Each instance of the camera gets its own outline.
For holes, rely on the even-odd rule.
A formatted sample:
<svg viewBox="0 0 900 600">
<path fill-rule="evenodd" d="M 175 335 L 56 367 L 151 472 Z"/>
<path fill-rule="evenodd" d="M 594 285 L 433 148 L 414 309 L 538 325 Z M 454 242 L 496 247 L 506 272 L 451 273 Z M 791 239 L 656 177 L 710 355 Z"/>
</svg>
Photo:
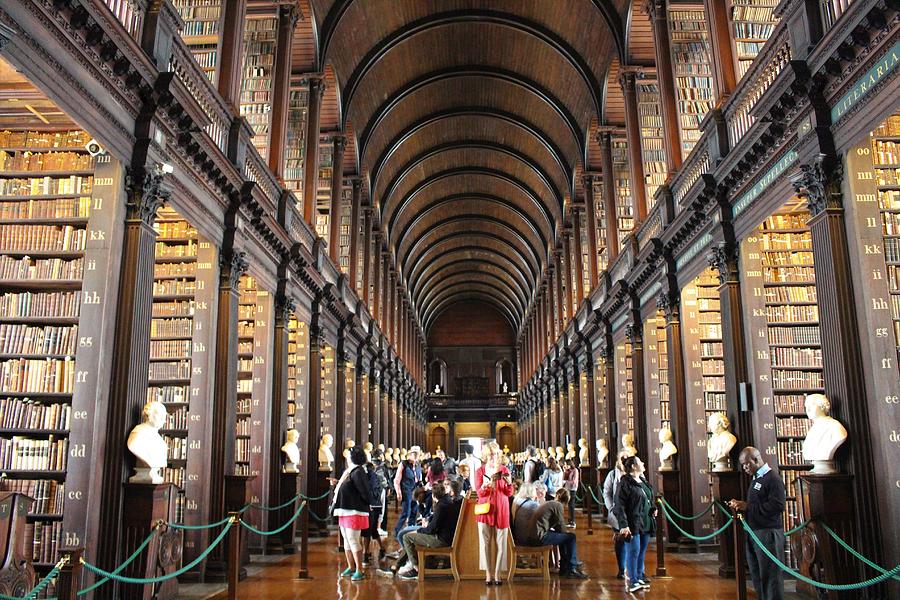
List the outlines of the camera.
<svg viewBox="0 0 900 600">
<path fill-rule="evenodd" d="M 92 139 L 85 144 L 85 148 L 89 154 L 93 157 L 97 156 L 104 153 L 105 151 L 98 141 L 96 139 Z"/>
</svg>

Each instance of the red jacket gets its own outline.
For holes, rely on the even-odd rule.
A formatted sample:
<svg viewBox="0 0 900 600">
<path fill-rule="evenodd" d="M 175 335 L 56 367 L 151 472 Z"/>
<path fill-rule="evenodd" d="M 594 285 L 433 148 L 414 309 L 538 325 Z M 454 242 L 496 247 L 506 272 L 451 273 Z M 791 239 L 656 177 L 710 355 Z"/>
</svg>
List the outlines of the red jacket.
<svg viewBox="0 0 900 600">
<path fill-rule="evenodd" d="M 483 465 L 475 472 L 475 488 L 477 492 L 479 503 L 489 502 L 491 506 L 490 512 L 484 515 L 476 515 L 476 521 L 500 529 L 508 529 L 510 525 L 510 509 L 509 498 L 513 492 L 512 484 L 505 479 L 500 479 L 496 481 L 491 489 L 481 489 L 485 479 L 485 465 Z M 509 470 L 501 465 L 498 472 L 509 475 Z"/>
</svg>

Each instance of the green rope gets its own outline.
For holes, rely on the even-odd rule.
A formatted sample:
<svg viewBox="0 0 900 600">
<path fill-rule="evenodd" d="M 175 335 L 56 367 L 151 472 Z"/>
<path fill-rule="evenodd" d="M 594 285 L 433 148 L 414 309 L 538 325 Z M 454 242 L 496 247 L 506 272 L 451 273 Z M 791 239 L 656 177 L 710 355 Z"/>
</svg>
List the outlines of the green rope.
<svg viewBox="0 0 900 600">
<path fill-rule="evenodd" d="M 125 583 L 141 584 L 143 585 L 163 582 L 180 576 L 194 568 L 199 564 L 221 543 L 236 521 L 229 519 L 227 524 L 207 549 L 189 564 L 169 574 L 159 576 L 150 578 L 134 578 L 120 575 L 106 571 L 87 562 L 82 559 L 82 565 L 88 570 L 96 574 L 106 578 Z"/>
<path fill-rule="evenodd" d="M 667 520 L 679 530 L 683 535 L 692 540 L 697 541 L 705 541 L 713 538 L 725 531 L 732 523 L 734 517 L 730 516 L 725 524 L 717 530 L 707 535 L 701 536 L 695 536 L 684 530 L 677 522 L 672 519 L 667 510 L 665 503 L 660 503 L 663 513 Z"/>
<path fill-rule="evenodd" d="M 279 534 L 292 524 L 300 515 L 306 506 L 306 502 L 304 501 L 299 508 L 289 520 L 285 524 L 274 530 L 268 532 L 260 530 L 242 520 L 239 521 L 241 525 L 250 531 L 259 535 L 268 536 Z"/>
<path fill-rule="evenodd" d="M 667 511 L 674 516 L 685 521 L 694 521 L 699 519 L 704 516 L 712 510 L 714 503 L 710 503 L 702 512 L 692 516 L 686 516 L 679 513 L 666 501 L 664 497 L 660 496 L 659 499 L 660 503 L 665 504 Z"/>
<path fill-rule="evenodd" d="M 332 518 L 330 517 L 321 517 L 318 515 L 310 508 L 308 512 L 310 516 L 311 516 L 316 520 L 320 522 L 327 522 Z"/>
<path fill-rule="evenodd" d="M 855 557 L 870 567 L 883 575 L 890 573 L 882 567 L 872 562 L 850 546 L 833 531 L 828 525 L 823 522 L 818 522 L 816 523 L 825 529 L 827 533 L 845 549 Z M 900 580 L 900 577 L 895 575 L 890 578 L 896 580 Z M 896 572 L 896 568 L 893 570 Z"/>
<path fill-rule="evenodd" d="M 297 495 L 288 501 L 280 505 L 270 507 L 261 505 L 257 503 L 251 503 L 247 508 L 253 508 L 258 509 L 264 511 L 275 511 L 283 509 L 294 504 L 297 500 L 301 498 L 302 494 Z"/>
<path fill-rule="evenodd" d="M 785 536 L 790 536 L 794 534 L 808 526 L 809 522 L 810 521 L 804 521 L 797 526 L 785 532 Z"/>
<path fill-rule="evenodd" d="M 144 541 L 135 551 L 130 557 L 112 572 L 113 574 L 117 575 L 121 572 L 137 558 L 149 544 L 158 532 L 159 528 L 155 527 L 154 528 Z M 110 578 L 103 578 L 100 579 L 90 586 L 77 592 L 77 596 L 83 596 L 106 583 Z"/>
<path fill-rule="evenodd" d="M 225 524 L 229 521 L 231 517 L 227 517 L 214 523 L 203 525 L 189 525 L 173 523 L 166 523 L 170 528 L 182 530 L 199 530 L 210 529 L 218 527 Z"/>
<path fill-rule="evenodd" d="M 310 501 L 315 501 L 324 499 L 331 493 L 331 489 L 327 491 L 322 495 L 315 497 L 309 497 L 302 493 L 299 495 L 302 499 Z"/>
<path fill-rule="evenodd" d="M 581 484 L 583 489 L 587 490 L 590 493 L 594 500 L 598 505 L 598 506 L 602 506 L 603 503 L 601 503 L 597 496 L 594 492 L 592 488 L 588 486 L 585 486 L 583 482 Z"/>
<path fill-rule="evenodd" d="M 54 567 L 41 581 L 36 584 L 34 588 L 21 598 L 10 596 L 0 594 L 0 600 L 33 600 L 43 589 L 47 587 L 52 580 L 57 577 L 63 564 L 68 561 L 67 557 L 58 562 Z"/>
<path fill-rule="evenodd" d="M 795 578 L 808 584 L 817 587 L 828 590 L 839 591 L 855 590 L 874 585 L 895 577 L 900 571 L 900 565 L 896 566 L 890 571 L 886 571 L 882 574 L 876 577 L 858 583 L 846 584 L 829 584 L 817 581 L 807 577 L 786 565 L 775 556 L 759 539 L 756 534 L 743 518 L 739 518 L 744 529 L 750 537 L 778 567 Z"/>
</svg>

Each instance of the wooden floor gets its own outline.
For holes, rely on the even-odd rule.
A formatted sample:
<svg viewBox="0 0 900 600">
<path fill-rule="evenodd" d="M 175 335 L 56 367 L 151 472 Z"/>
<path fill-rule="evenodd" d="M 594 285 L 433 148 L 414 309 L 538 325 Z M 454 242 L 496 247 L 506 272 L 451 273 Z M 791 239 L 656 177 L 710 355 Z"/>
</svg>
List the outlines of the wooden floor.
<svg viewBox="0 0 900 600">
<path fill-rule="evenodd" d="M 416 582 L 387 579 L 374 575 L 374 566 L 370 567 L 366 581 L 355 583 L 340 579 L 338 573 L 345 567 L 343 554 L 335 552 L 336 536 L 310 544 L 310 568 L 313 579 L 305 581 L 296 580 L 299 563 L 299 555 L 285 557 L 277 563 L 264 565 L 239 585 L 238 598 L 274 600 L 298 599 L 311 600 L 382 600 L 417 597 L 423 600 L 546 600 L 562 598 L 589 598 L 597 600 L 619 598 L 663 598 L 685 600 L 721 600 L 737 598 L 733 580 L 720 579 L 715 573 L 717 566 L 712 555 L 666 555 L 669 578 L 654 578 L 656 559 L 652 543 L 647 560 L 647 572 L 652 578 L 652 590 L 632 595 L 627 593 L 621 580 L 615 579 L 616 569 L 610 531 L 607 527 L 596 528 L 592 536 L 586 536 L 586 519 L 580 516 L 576 531 L 578 538 L 578 555 L 591 579 L 584 581 L 566 580 L 553 576 L 547 585 L 535 579 L 518 578 L 514 583 L 504 582 L 503 586 L 487 588 L 482 581 L 465 581 L 457 583 L 450 578 L 429 578 L 423 587 Z M 397 546 L 390 540 L 389 552 Z M 225 598 L 225 594 L 217 594 L 214 598 Z"/>
</svg>

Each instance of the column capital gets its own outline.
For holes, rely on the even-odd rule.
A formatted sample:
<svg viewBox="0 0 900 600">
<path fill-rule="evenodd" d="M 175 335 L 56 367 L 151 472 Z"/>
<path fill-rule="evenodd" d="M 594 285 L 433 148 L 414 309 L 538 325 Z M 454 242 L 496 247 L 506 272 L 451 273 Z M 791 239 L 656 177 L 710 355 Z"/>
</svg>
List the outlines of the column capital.
<svg viewBox="0 0 900 600">
<path fill-rule="evenodd" d="M 342 152 L 346 149 L 347 141 L 347 136 L 342 133 L 332 135 L 332 141 L 334 145 L 335 150 Z"/>
<path fill-rule="evenodd" d="M 320 74 L 310 74 L 305 76 L 309 83 L 310 101 L 314 99 L 318 101 L 321 100 L 326 88 L 326 82 L 323 74 Z"/>
<path fill-rule="evenodd" d="M 288 4 L 283 4 L 279 5 L 278 12 L 279 19 L 283 19 L 287 20 L 291 31 L 295 28 L 300 16 L 300 12 L 296 3 L 292 3 Z"/>
<path fill-rule="evenodd" d="M 827 209 L 843 207 L 843 198 L 841 190 L 841 185 L 843 177 L 843 166 L 841 161 L 825 154 L 819 154 L 812 163 L 800 165 L 799 170 L 789 178 L 797 195 L 806 199 L 808 209 L 812 218 Z"/>
<path fill-rule="evenodd" d="M 658 309 L 663 311 L 667 322 L 675 318 L 677 319 L 678 315 L 680 300 L 678 296 L 671 294 L 666 290 L 662 290 L 658 295 L 656 301 L 656 305 Z"/>
<path fill-rule="evenodd" d="M 720 283 L 723 284 L 729 281 L 737 281 L 739 278 L 739 254 L 737 245 L 725 242 L 720 242 L 710 248 L 707 258 L 708 263 L 717 273 Z"/>
<path fill-rule="evenodd" d="M 220 258 L 221 281 L 233 290 L 237 290 L 239 280 L 249 267 L 249 263 L 246 252 L 242 250 L 233 250 L 230 255 L 222 254 Z"/>
<path fill-rule="evenodd" d="M 170 192 L 163 184 L 165 175 L 160 169 L 154 168 L 149 170 L 145 167 L 136 169 L 126 166 L 125 185 L 127 200 L 127 219 L 138 219 L 151 227 L 155 221 L 157 211 L 170 198 Z"/>
</svg>

